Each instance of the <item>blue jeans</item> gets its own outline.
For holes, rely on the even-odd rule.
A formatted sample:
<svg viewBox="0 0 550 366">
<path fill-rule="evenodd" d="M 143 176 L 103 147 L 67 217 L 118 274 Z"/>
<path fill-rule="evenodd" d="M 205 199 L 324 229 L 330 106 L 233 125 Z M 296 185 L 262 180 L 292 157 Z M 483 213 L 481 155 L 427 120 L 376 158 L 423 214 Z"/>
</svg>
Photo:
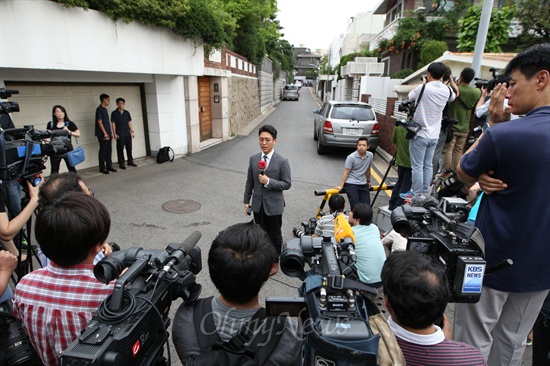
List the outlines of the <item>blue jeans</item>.
<svg viewBox="0 0 550 366">
<path fill-rule="evenodd" d="M 412 182 L 411 179 L 412 172 L 411 168 L 401 167 L 403 166 L 398 166 L 398 181 L 395 183 L 389 203 L 389 209 L 392 210 L 395 208 L 404 204 L 404 200 L 398 195 L 401 193 L 406 193 L 410 191 Z"/>
<path fill-rule="evenodd" d="M 417 137 L 409 141 L 409 148 L 412 172 L 412 190 L 414 194 L 427 193 L 431 182 L 433 170 L 432 161 L 434 153 L 438 140 L 439 139 L 429 139 L 418 136 Z"/>
<path fill-rule="evenodd" d="M 7 207 L 7 213 L 10 220 L 19 215 L 21 211 L 21 194 L 22 188 L 20 184 L 17 180 L 11 180 L 4 182 L 0 185 L 2 189 L 1 192 L 4 201 Z"/>
</svg>

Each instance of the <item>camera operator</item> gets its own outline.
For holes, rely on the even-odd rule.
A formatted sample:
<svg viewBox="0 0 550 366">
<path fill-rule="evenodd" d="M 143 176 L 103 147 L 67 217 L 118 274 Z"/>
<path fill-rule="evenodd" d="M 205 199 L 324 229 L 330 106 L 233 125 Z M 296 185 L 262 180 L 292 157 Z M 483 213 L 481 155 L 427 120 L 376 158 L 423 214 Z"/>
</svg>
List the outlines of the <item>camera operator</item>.
<svg viewBox="0 0 550 366">
<path fill-rule="evenodd" d="M 505 75 L 501 75 L 495 79 L 490 80 L 487 85 L 481 87 L 481 96 L 479 99 L 475 109 L 475 114 L 478 120 L 484 118 L 488 117 L 488 113 L 490 101 L 493 89 L 499 83 L 508 83 L 508 77 Z M 508 99 L 506 98 L 503 105 L 504 110 L 508 109 Z M 510 120 L 515 119 L 520 117 L 511 113 Z M 486 123 L 491 123 L 490 120 L 486 120 Z"/>
<path fill-rule="evenodd" d="M 5 302 L 8 302 L 8 308 L 11 308 L 11 303 L 10 301 L 13 297 L 13 293 L 9 285 L 9 281 L 12 273 L 17 266 L 17 257 L 11 253 L 4 250 L 0 250 L 0 295 L 0 307 L 3 307 Z"/>
<path fill-rule="evenodd" d="M 45 365 L 50 366 L 56 365 L 61 352 L 78 336 L 105 297 L 112 293 L 114 286 L 101 284 L 93 274 L 93 261 L 105 242 L 110 229 L 110 219 L 108 211 L 102 203 L 90 196 L 79 192 L 69 192 L 40 209 L 35 226 L 35 235 L 44 253 L 51 261 L 47 267 L 31 272 L 20 280 L 15 289 L 14 315 L 21 321 L 26 332 Z"/>
<path fill-rule="evenodd" d="M 403 198 L 410 198 L 416 194 L 427 193 L 431 182 L 433 166 L 432 161 L 438 140 L 441 127 L 442 113 L 447 101 L 453 101 L 457 94 L 449 87 L 443 84 L 441 80 L 445 72 L 445 65 L 440 62 L 432 62 L 428 68 L 428 82 L 418 86 L 408 94 L 408 99 L 414 101 L 420 98 L 418 103 L 414 117 L 414 121 L 419 124 L 421 128 L 414 138 L 409 141 L 409 146 L 412 171 L 412 192 L 400 196 Z M 421 98 L 420 96 L 421 90 L 423 92 Z"/>
<path fill-rule="evenodd" d="M 381 288 L 381 280 L 380 273 L 386 257 L 385 250 L 380 238 L 380 232 L 378 228 L 372 221 L 373 211 L 369 205 L 362 203 L 357 203 L 350 212 L 349 221 L 355 236 L 355 250 L 357 257 L 356 265 L 358 274 L 360 281 L 372 287 L 377 288 Z"/>
<path fill-rule="evenodd" d="M 452 132 L 451 113 L 450 115 L 451 102 L 447 101 L 442 113 L 442 122 L 438 140 L 432 160 L 432 175 L 433 177 L 441 171 L 442 164 L 443 150 L 447 140 Z M 461 95 L 452 74 L 450 67 L 446 66 L 442 80 L 445 85 L 449 86 L 456 95 L 455 100 Z"/>
<path fill-rule="evenodd" d="M 312 236 L 315 237 L 329 236 L 333 236 L 334 232 L 334 221 L 336 216 L 340 213 L 344 213 L 345 204 L 345 200 L 343 196 L 339 194 L 335 194 L 330 197 L 328 202 L 330 213 L 321 217 L 317 222 L 315 230 Z M 345 214 L 346 220 L 349 219 Z"/>
<path fill-rule="evenodd" d="M 492 126 L 474 144 L 462 159 L 458 171 L 459 179 L 466 183 L 479 182 L 485 194 L 481 202 L 476 220 L 476 226 L 480 229 L 485 241 L 485 257 L 488 268 L 508 259 L 513 260 L 513 265 L 485 277 L 480 301 L 475 304 L 457 304 L 455 312 L 455 335 L 457 339 L 478 347 L 490 365 L 520 365 L 527 337 L 550 288 L 550 247 L 547 242 L 550 235 L 550 207 L 547 200 L 542 198 L 547 189 L 550 166 L 550 127 L 550 44 L 538 44 L 519 54 L 510 61 L 504 74 L 510 75 L 510 87 L 500 83 L 494 89 L 489 109 Z M 509 121 L 511 113 L 526 116 L 520 119 Z M 509 100 L 509 108 L 504 110 L 504 98 Z"/>
<path fill-rule="evenodd" d="M 23 210 L 15 217 L 11 220 L 9 220 L 6 210 L 6 205 L 1 194 L 0 197 L 0 243 L 3 249 L 7 250 L 16 256 L 19 256 L 19 252 L 12 240 L 20 231 L 24 227 L 36 208 L 38 207 L 38 195 L 39 185 L 35 187 L 29 182 L 25 182 L 28 187 L 29 201 Z M 26 257 L 22 254 L 21 258 L 23 261 Z"/>
<path fill-rule="evenodd" d="M 475 71 L 471 68 L 466 67 L 461 71 L 459 78 L 459 96 L 451 103 L 450 112 L 450 116 L 458 121 L 457 125 L 452 126 L 453 136 L 452 140 L 444 146 L 443 153 L 443 164 L 442 169 L 451 169 L 455 170 L 463 154 L 470 126 L 470 120 L 477 102 L 481 94 L 479 90 L 470 85 L 475 75 Z"/>
<path fill-rule="evenodd" d="M 49 204 L 67 192 L 81 192 L 93 197 L 94 193 L 90 190 L 76 173 L 72 172 L 67 172 L 65 173 L 52 175 L 45 184 L 44 183 L 40 189 L 39 197 L 39 205 L 43 207 Z M 112 253 L 112 251 L 121 249 L 114 243 L 115 248 L 112 248 L 110 244 L 104 243 L 100 252 L 96 256 L 93 263 L 95 264 L 105 257 Z M 50 261 L 44 254 L 39 245 L 38 254 L 42 267 L 46 267 Z"/>
<path fill-rule="evenodd" d="M 203 325 L 207 322 L 206 316 L 212 316 L 221 342 L 227 342 L 237 334 L 242 326 L 250 320 L 260 308 L 258 294 L 261 288 L 270 277 L 277 272 L 277 253 L 267 234 L 260 226 L 253 223 L 234 224 L 218 234 L 212 243 L 208 257 L 208 265 L 212 281 L 221 294 L 215 297 L 196 301 L 193 306 L 182 304 L 178 309 L 174 318 L 173 330 L 173 343 L 182 362 L 195 359 L 202 354 L 207 354 L 211 349 L 201 349 L 198 332 L 205 332 Z M 267 357 L 264 364 L 275 365 L 299 365 L 301 344 L 296 323 L 287 317 L 284 331 L 279 335 L 271 329 L 260 328 L 260 332 L 270 332 L 267 344 L 272 337 L 280 338 L 273 350 L 269 355 L 263 355 L 261 347 L 257 354 L 258 357 Z M 200 329 L 195 326 L 194 313 L 199 311 L 199 306 L 210 305 L 211 309 L 201 320 Z"/>
<path fill-rule="evenodd" d="M 431 258 L 417 251 L 405 251 L 393 253 L 388 257 L 382 269 L 382 281 L 385 297 L 385 305 L 390 315 L 388 322 L 397 339 L 398 344 L 402 351 L 407 365 L 433 366 L 438 365 L 452 365 L 459 366 L 486 365 L 479 350 L 467 344 L 450 340 L 450 324 L 444 313 L 450 294 L 444 268 L 433 262 Z M 433 323 L 443 316 L 443 329 Z"/>
</svg>

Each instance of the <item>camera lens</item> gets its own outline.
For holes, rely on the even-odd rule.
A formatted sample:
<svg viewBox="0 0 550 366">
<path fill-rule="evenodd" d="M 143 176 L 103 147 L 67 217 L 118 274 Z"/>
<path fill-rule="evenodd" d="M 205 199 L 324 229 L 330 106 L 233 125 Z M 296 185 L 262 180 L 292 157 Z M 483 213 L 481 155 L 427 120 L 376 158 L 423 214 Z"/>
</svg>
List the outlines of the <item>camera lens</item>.
<svg viewBox="0 0 550 366">
<path fill-rule="evenodd" d="M 300 243 L 300 239 L 292 239 L 286 243 L 283 251 L 280 257 L 280 267 L 286 276 L 301 278 L 305 275 L 304 269 L 305 261 L 303 253 L 301 247 Z"/>
</svg>

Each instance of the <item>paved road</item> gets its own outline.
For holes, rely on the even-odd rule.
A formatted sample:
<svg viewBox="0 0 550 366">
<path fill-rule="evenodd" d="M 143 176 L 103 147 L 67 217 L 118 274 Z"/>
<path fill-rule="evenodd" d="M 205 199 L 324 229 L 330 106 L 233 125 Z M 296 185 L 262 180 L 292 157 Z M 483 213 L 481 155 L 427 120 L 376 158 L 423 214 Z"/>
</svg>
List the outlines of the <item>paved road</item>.
<svg viewBox="0 0 550 366">
<path fill-rule="evenodd" d="M 138 160 L 139 167 L 105 176 L 92 169 L 80 172 L 83 178 L 96 195 L 107 207 L 111 214 L 112 226 L 108 241 L 115 241 L 123 247 L 139 246 L 149 249 L 161 249 L 171 242 L 180 242 L 197 229 L 203 234 L 199 244 L 203 251 L 203 269 L 196 279 L 203 287 L 203 296 L 212 296 L 217 293 L 209 278 L 206 260 L 210 244 L 219 231 L 234 223 L 247 221 L 251 218 L 244 215 L 242 202 L 248 159 L 251 154 L 259 151 L 256 126 L 249 134 L 241 134 L 231 140 L 214 146 L 195 154 L 176 159 L 172 162 L 159 165 L 149 158 Z M 292 171 L 292 188 L 285 192 L 286 208 L 283 217 L 283 240 L 288 240 L 293 237 L 291 231 L 294 226 L 314 216 L 322 199 L 313 195 L 314 190 L 333 187 L 340 182 L 345 158 L 352 150 L 335 151 L 323 156 L 317 155 L 313 134 L 313 109 L 318 109 L 318 103 L 307 87 L 302 89 L 300 101 L 282 101 L 262 123 L 275 125 L 279 133 L 276 150 L 289 159 Z M 295 296 L 299 280 L 287 277 L 280 272 L 264 286 L 260 295 L 262 303 L 266 296 Z M 175 208 L 196 209 L 193 213 L 178 214 L 165 211 L 162 207 L 164 203 L 176 201 Z M 388 164 L 379 156 L 375 155 L 375 167 L 378 176 L 382 176 Z M 388 196 L 383 192 L 373 207 L 387 205 Z M 178 300 L 172 304 L 171 317 L 182 301 Z M 172 365 L 181 365 L 174 352 Z M 395 176 L 393 170 L 390 175 Z"/>
<path fill-rule="evenodd" d="M 196 229 L 203 235 L 199 244 L 203 251 L 203 271 L 198 275 L 197 282 L 203 286 L 203 296 L 215 295 L 216 291 L 209 279 L 206 260 L 210 244 L 219 231 L 234 223 L 247 221 L 251 218 L 244 215 L 242 200 L 249 156 L 259 150 L 256 126 L 249 134 L 239 135 L 231 140 L 214 146 L 195 154 L 176 159 L 172 162 L 159 165 L 149 158 L 138 161 L 139 167 L 107 175 L 99 174 L 95 168 L 79 172 L 97 198 L 105 204 L 111 213 L 112 227 L 108 240 L 117 242 L 123 248 L 138 246 L 149 249 L 161 249 L 171 242 L 180 242 Z M 313 195 L 313 190 L 333 187 L 339 183 L 346 155 L 352 150 L 331 153 L 323 156 L 317 155 L 313 135 L 313 110 L 319 107 L 308 88 L 303 88 L 300 102 L 284 101 L 278 104 L 273 112 L 261 123 L 274 125 L 280 134 L 275 149 L 289 159 L 292 171 L 292 188 L 285 193 L 286 207 L 283 217 L 283 234 L 285 242 L 293 237 L 291 231 L 294 226 L 314 216 L 322 199 Z M 287 277 L 281 271 L 265 285 L 261 293 L 261 302 L 268 296 L 295 296 L 299 280 Z M 167 201 L 192 201 L 175 207 L 199 208 L 192 213 L 178 214 L 167 212 L 162 207 Z M 170 310 L 172 315 L 182 301 L 177 299 Z M 377 156 L 376 163 L 384 171 L 384 161 Z M 378 201 L 376 206 L 387 201 L 387 195 Z M 180 365 L 179 361 L 174 361 L 173 365 Z"/>
</svg>

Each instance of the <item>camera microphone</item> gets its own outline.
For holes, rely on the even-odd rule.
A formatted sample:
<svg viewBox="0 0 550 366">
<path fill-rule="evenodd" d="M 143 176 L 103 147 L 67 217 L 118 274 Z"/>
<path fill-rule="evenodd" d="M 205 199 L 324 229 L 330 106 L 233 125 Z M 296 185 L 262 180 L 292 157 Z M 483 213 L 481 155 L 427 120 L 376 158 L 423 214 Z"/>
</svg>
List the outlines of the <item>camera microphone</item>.
<svg viewBox="0 0 550 366">
<path fill-rule="evenodd" d="M 195 246 L 198 242 L 202 236 L 202 233 L 199 231 L 194 231 L 182 242 L 181 247 L 186 253 L 189 253 Z"/>
<path fill-rule="evenodd" d="M 261 175 L 264 175 L 267 167 L 267 165 L 266 161 L 262 160 L 261 159 L 258 163 L 258 170 L 259 170 Z"/>
</svg>

